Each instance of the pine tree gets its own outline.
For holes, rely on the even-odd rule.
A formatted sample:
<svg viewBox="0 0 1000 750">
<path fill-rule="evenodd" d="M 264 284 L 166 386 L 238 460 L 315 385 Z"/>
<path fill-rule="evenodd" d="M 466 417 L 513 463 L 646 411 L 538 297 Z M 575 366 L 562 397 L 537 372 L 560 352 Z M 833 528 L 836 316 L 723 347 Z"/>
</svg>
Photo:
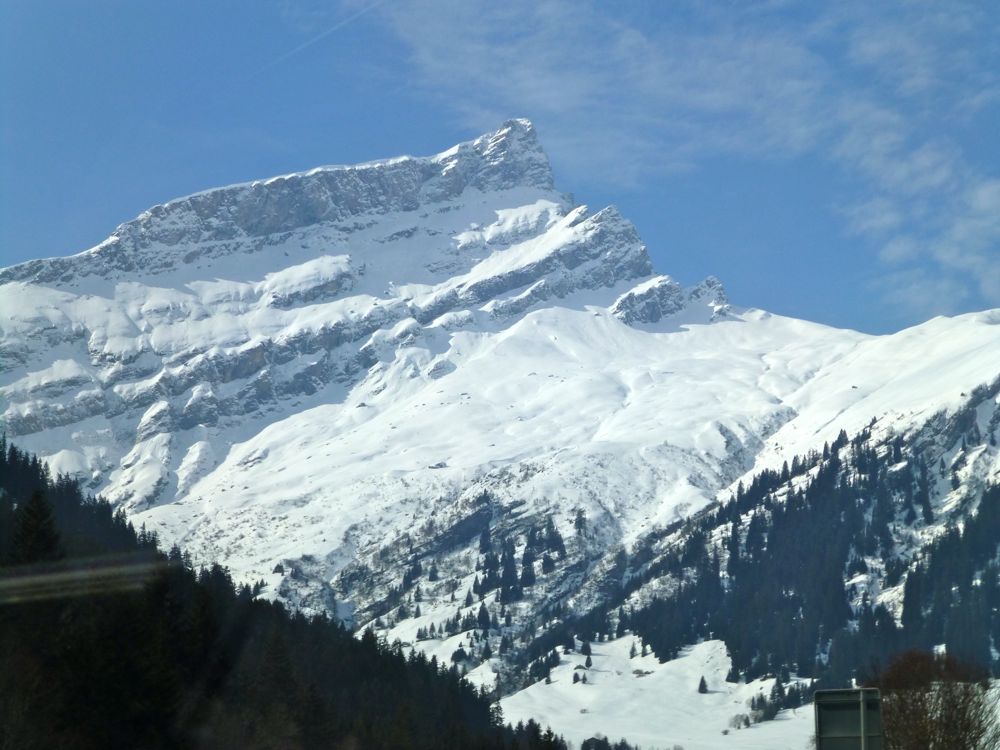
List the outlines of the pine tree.
<svg viewBox="0 0 1000 750">
<path fill-rule="evenodd" d="M 739 569 L 740 555 L 740 533 L 739 518 L 737 517 L 732 523 L 730 533 L 727 544 L 728 557 L 727 564 L 727 573 L 731 578 L 736 576 Z"/>
<path fill-rule="evenodd" d="M 58 560 L 62 556 L 59 532 L 57 530 L 52 508 L 45 496 L 40 490 L 36 490 L 25 505 L 16 512 L 13 540 L 13 555 L 15 562 L 25 564 Z"/>
<path fill-rule="evenodd" d="M 534 555 L 528 550 L 526 550 L 523 557 L 523 565 L 521 579 L 521 587 L 529 587 L 534 585 L 536 581 L 536 576 L 534 570 Z"/>
<path fill-rule="evenodd" d="M 619 606 L 615 635 L 616 638 L 620 638 L 625 635 L 628 627 L 628 617 L 623 606 Z"/>
<path fill-rule="evenodd" d="M 479 550 L 482 555 L 488 553 L 492 550 L 492 546 L 489 527 L 488 526 L 481 532 L 479 543 Z"/>
<path fill-rule="evenodd" d="M 544 552 L 542 558 L 542 570 L 543 574 L 547 574 L 552 573 L 555 569 L 555 564 L 548 552 Z"/>
<path fill-rule="evenodd" d="M 699 683 L 698 688 L 698 693 L 703 694 L 708 694 L 708 689 L 707 684 L 704 676 L 702 676 Z"/>
</svg>

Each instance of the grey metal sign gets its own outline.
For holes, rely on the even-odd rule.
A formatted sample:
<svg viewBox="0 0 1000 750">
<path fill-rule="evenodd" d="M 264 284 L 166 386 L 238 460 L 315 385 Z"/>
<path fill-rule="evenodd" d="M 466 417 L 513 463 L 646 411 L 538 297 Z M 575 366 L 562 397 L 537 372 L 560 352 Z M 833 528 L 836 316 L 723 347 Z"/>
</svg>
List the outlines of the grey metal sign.
<svg viewBox="0 0 1000 750">
<path fill-rule="evenodd" d="M 863 689 L 824 690 L 814 693 L 814 702 L 817 750 L 882 750 L 883 744 L 881 714 L 881 699 L 878 689 L 867 688 Z"/>
</svg>

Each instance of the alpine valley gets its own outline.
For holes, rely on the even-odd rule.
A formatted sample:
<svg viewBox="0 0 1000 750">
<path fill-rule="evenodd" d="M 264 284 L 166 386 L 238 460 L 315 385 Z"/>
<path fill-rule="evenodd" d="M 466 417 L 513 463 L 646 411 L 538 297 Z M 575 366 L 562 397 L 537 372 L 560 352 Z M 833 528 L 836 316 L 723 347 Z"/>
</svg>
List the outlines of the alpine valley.
<svg viewBox="0 0 1000 750">
<path fill-rule="evenodd" d="M 531 123 L 512 119 L 496 131 L 433 156 L 329 167 L 199 193 L 153 207 L 79 255 L 27 262 L 0 270 L 0 426 L 9 439 L 115 505 L 166 544 L 178 544 L 199 562 L 219 561 L 262 593 L 309 613 L 324 612 L 465 669 L 471 682 L 497 689 L 506 720 L 535 718 L 577 743 L 599 731 L 650 747 L 804 748 L 812 729 L 811 711 L 798 709 L 812 687 L 847 684 L 890 653 L 906 646 L 941 647 L 996 669 L 1000 636 L 1000 449 L 1000 310 L 936 319 L 892 335 L 871 336 L 736 306 L 715 277 L 687 287 L 653 268 L 638 232 L 613 206 L 594 211 L 559 191 Z"/>
</svg>

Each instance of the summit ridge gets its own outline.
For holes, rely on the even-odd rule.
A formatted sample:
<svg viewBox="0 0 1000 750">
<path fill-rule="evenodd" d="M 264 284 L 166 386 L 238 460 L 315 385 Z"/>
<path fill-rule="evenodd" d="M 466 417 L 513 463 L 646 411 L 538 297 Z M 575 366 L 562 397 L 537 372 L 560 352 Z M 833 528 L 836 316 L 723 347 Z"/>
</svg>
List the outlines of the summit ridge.
<svg viewBox="0 0 1000 750">
<path fill-rule="evenodd" d="M 231 252 L 234 244 L 250 245 L 250 252 L 274 241 L 275 237 L 320 225 L 336 225 L 356 221 L 356 217 L 411 211 L 456 199 L 466 190 L 497 191 L 532 188 L 541 192 L 554 192 L 551 168 L 530 121 L 510 119 L 498 130 L 429 157 L 400 157 L 350 166 L 332 166 L 198 192 L 148 209 L 133 220 L 120 225 L 110 237 L 92 249 L 73 256 L 29 261 L 0 270 L 0 282 L 29 281 L 40 283 L 62 283 L 90 275 L 110 277 L 128 274 L 155 275 L 212 254 Z M 202 248 L 197 252 L 176 252 L 195 244 Z"/>
</svg>

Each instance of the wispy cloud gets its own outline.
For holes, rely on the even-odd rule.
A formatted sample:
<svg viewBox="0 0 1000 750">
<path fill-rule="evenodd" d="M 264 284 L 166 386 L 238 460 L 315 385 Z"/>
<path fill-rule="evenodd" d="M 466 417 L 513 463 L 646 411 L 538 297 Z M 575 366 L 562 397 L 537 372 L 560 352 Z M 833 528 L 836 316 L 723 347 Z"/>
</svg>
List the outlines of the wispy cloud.
<svg viewBox="0 0 1000 750">
<path fill-rule="evenodd" d="M 824 127 L 813 117 L 824 82 L 823 62 L 792 38 L 773 33 L 766 38 L 746 34 L 729 24 L 679 33 L 664 27 L 654 33 L 603 12 L 598 6 L 558 1 L 542 3 L 515 2 L 492 7 L 466 2 L 405 3 L 383 9 L 382 14 L 410 48 L 420 84 L 458 109 L 470 126 L 486 129 L 513 112 L 526 113 L 544 127 L 547 145 L 561 163 L 599 179 L 630 183 L 651 173 L 691 168 L 703 157 L 720 153 L 763 153 L 781 148 L 785 153 L 811 147 Z"/>
<path fill-rule="evenodd" d="M 807 6 L 782 2 L 713 4 L 692 1 L 627 8 L 577 0 L 517 1 L 491 5 L 454 0 L 417 1 L 380 6 L 377 14 L 409 49 L 417 87 L 447 103 L 470 128 L 486 129 L 512 114 L 534 118 L 554 159 L 578 183 L 599 182 L 630 186 L 666 173 L 696 168 L 709 158 L 767 159 L 822 158 L 853 185 L 840 206 L 846 232 L 868 242 L 885 267 L 883 282 L 894 303 L 909 294 L 912 303 L 939 312 L 945 289 L 956 299 L 979 296 L 985 304 L 1000 305 L 1000 191 L 997 179 L 964 150 L 961 136 L 1000 99 L 1000 20 L 981 3 L 913 0 L 881 4 L 853 2 Z"/>
</svg>

